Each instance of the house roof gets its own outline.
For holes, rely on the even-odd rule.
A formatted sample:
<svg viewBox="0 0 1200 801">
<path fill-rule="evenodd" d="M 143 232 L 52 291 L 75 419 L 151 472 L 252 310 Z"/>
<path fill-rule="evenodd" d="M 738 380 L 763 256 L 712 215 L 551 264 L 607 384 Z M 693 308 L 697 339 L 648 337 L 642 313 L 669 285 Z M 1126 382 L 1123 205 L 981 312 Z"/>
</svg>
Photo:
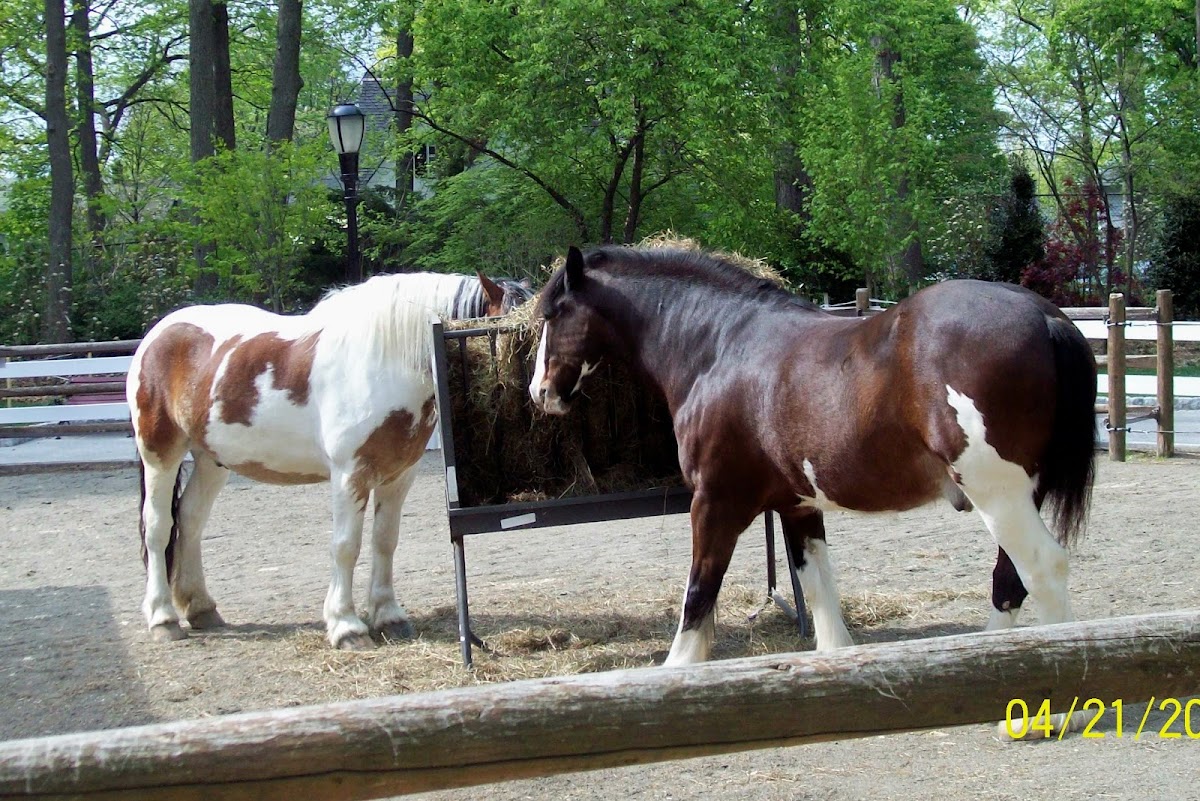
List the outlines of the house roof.
<svg viewBox="0 0 1200 801">
<path fill-rule="evenodd" d="M 393 91 L 389 91 L 371 74 L 367 73 L 363 76 L 360 86 L 359 98 L 357 104 L 360 110 L 365 115 L 367 130 L 372 131 L 386 130 L 392 123 L 394 116 L 391 100 L 393 96 Z"/>
</svg>

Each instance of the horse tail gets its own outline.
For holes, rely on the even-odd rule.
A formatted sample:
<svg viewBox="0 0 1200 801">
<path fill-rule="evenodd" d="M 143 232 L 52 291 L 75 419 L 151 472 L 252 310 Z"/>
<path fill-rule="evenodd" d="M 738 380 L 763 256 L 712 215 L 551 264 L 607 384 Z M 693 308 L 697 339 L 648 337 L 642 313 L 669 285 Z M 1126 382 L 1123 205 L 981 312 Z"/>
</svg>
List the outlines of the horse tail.
<svg viewBox="0 0 1200 801">
<path fill-rule="evenodd" d="M 182 462 L 177 471 L 172 495 L 171 508 L 171 529 L 165 553 L 165 559 L 168 581 L 173 583 L 175 576 L 175 549 L 179 534 L 179 508 L 182 495 L 183 479 L 183 467 Z M 138 456 L 140 498 L 139 511 L 139 532 L 143 565 L 148 567 L 148 553 L 146 543 L 145 503 L 146 499 L 145 462 Z"/>
<path fill-rule="evenodd" d="M 1052 432 L 1039 471 L 1037 494 L 1049 504 L 1060 544 L 1070 545 L 1082 535 L 1090 503 L 1095 472 L 1096 427 L 1095 404 L 1097 388 L 1097 374 L 1095 358 L 1087 341 L 1074 325 L 1066 317 L 1048 318 L 1048 328 L 1055 361 L 1056 383 L 1055 412 Z"/>
</svg>

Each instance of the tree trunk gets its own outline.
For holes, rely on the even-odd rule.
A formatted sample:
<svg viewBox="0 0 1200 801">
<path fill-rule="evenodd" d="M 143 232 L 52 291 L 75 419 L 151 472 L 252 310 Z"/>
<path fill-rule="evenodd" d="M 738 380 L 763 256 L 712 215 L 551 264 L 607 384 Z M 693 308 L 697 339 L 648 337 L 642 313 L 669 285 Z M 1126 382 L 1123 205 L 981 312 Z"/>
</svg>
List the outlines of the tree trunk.
<svg viewBox="0 0 1200 801">
<path fill-rule="evenodd" d="M 1129 128 L 1130 114 L 1136 112 L 1137 103 L 1130 95 L 1130 85 L 1127 81 L 1128 62 L 1123 49 L 1117 56 L 1119 74 L 1117 83 L 1118 133 L 1121 145 L 1121 157 L 1124 201 L 1123 222 L 1125 237 L 1123 244 L 1123 269 L 1125 273 L 1125 291 L 1127 302 L 1133 303 L 1133 295 L 1136 243 L 1139 232 L 1138 217 L 1135 192 L 1135 177 L 1133 153 L 1133 138 Z"/>
<path fill-rule="evenodd" d="M 77 48 L 75 55 L 76 65 L 76 84 L 78 115 L 76 134 L 79 145 L 79 161 L 84 180 L 84 188 L 87 201 L 87 220 L 88 240 L 85 255 L 88 273 L 93 276 L 98 272 L 97 260 L 101 234 L 106 224 L 105 217 L 99 201 L 103 193 L 103 184 L 97 147 L 97 134 L 95 124 L 94 76 L 90 34 L 89 5 L 87 0 L 73 0 L 73 11 L 71 25 Z"/>
<path fill-rule="evenodd" d="M 214 86 L 215 30 L 211 0 L 189 0 L 190 66 L 189 94 L 190 150 L 192 162 L 197 162 L 214 155 L 213 141 L 215 96 Z M 197 272 L 194 288 L 199 296 L 209 295 L 217 287 L 217 276 L 207 269 L 207 257 L 211 248 L 201 243 L 195 243 L 193 249 Z"/>
<path fill-rule="evenodd" d="M 916 223 L 911 206 L 909 176 L 902 166 L 898 180 L 896 194 L 895 228 L 898 235 L 908 241 L 898 257 L 900 269 L 908 286 L 915 289 L 922 277 L 923 272 L 921 246 Z M 877 36 L 871 38 L 871 43 L 876 52 L 877 67 L 876 86 L 878 94 L 883 97 L 885 84 L 891 84 L 894 88 L 891 128 L 893 132 L 902 132 L 906 125 L 906 110 L 903 89 L 895 74 L 895 65 L 901 61 L 901 54 L 892 49 L 883 37 Z M 899 137 L 893 137 L 894 144 Z"/>
<path fill-rule="evenodd" d="M 271 100 L 267 123 L 267 137 L 271 142 L 291 141 L 293 137 L 298 96 L 303 85 L 299 69 L 299 57 L 302 29 L 302 0 L 280 0 L 278 14 Z"/>
<path fill-rule="evenodd" d="M 643 185 L 644 158 L 646 131 L 644 120 L 639 120 L 639 129 L 635 137 L 633 151 L 627 213 L 623 233 L 622 244 L 631 244 L 634 240 L 640 217 L 640 209 L 644 198 Z"/>
<path fill-rule="evenodd" d="M 214 89 L 213 108 L 213 134 L 229 150 L 234 150 L 236 146 L 236 138 L 234 118 L 231 68 L 229 46 L 229 25 L 227 4 L 223 2 L 212 3 L 213 49 L 212 73 Z"/>
<path fill-rule="evenodd" d="M 399 138 L 404 142 L 413 126 L 413 108 L 414 100 L 410 61 L 413 51 L 414 41 L 410 30 L 402 24 L 397 31 L 396 43 L 399 73 L 401 77 L 398 82 L 396 92 L 395 118 Z M 405 207 L 415 188 L 414 183 L 415 153 L 405 147 L 397 168 L 395 176 L 396 206 L 398 212 Z"/>
<path fill-rule="evenodd" d="M 58 343 L 71 341 L 69 318 L 71 295 L 71 257 L 74 184 L 70 142 L 70 128 L 66 99 L 67 50 L 64 0 L 45 0 L 45 16 L 47 51 L 46 74 L 46 118 L 51 180 L 49 219 L 49 248 L 46 277 L 46 298 L 41 324 L 41 339 L 45 342 Z"/>
<path fill-rule="evenodd" d="M 787 140 L 778 147 L 775 158 L 774 180 L 776 209 L 792 214 L 797 221 L 792 234 L 797 239 L 802 238 L 811 221 L 808 202 L 813 190 L 813 182 L 793 142 Z M 782 96 L 787 107 L 781 111 L 786 116 L 797 101 L 795 82 L 810 45 L 800 27 L 799 16 L 793 3 L 780 2 L 775 4 L 774 12 L 784 44 L 782 62 L 776 67 L 782 83 Z M 807 26 L 810 30 L 813 24 L 811 11 L 806 9 Z"/>
</svg>

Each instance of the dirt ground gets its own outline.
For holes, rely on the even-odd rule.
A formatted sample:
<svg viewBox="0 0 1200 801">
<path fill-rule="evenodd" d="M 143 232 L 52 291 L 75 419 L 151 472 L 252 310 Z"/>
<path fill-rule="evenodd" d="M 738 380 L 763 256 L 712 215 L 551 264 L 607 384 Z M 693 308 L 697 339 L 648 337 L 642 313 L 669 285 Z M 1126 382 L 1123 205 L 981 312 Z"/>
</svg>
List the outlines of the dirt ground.
<svg viewBox="0 0 1200 801">
<path fill-rule="evenodd" d="M 80 471 L 0 477 L 0 740 L 387 694 L 571 671 L 661 663 L 675 626 L 690 546 L 686 517 L 679 516 L 469 537 L 467 557 L 474 626 L 500 653 L 477 656 L 478 672 L 470 675 L 458 664 L 451 553 L 438 454 L 430 453 L 409 500 L 395 569 L 401 601 L 411 613 L 419 637 L 365 654 L 336 654 L 324 644 L 319 616 L 328 575 L 329 506 L 324 486 L 280 488 L 234 479 L 219 499 L 204 545 L 208 583 L 230 628 L 169 645 L 150 643 L 140 610 L 143 576 L 136 533 L 137 471 Z M 1033 743 L 1000 743 L 988 724 L 545 778 L 420 796 L 445 801 L 487 796 L 492 799 L 884 799 L 987 797 L 991 799 L 1200 798 L 1200 739 L 1113 738 L 1110 719 L 1107 739 Z M 896 516 L 829 516 L 829 539 L 858 642 L 905 639 L 976 630 L 984 625 L 994 549 L 978 518 L 942 505 Z M 1101 461 L 1088 535 L 1073 556 L 1071 587 L 1075 613 L 1083 619 L 1200 607 L 1200 543 L 1200 460 L 1158 461 L 1136 456 L 1125 465 Z M 760 528 L 744 535 L 726 584 L 719 616 L 718 658 L 802 648 L 779 609 L 765 604 L 764 546 Z M 361 560 L 356 584 L 361 600 L 366 566 Z"/>
</svg>

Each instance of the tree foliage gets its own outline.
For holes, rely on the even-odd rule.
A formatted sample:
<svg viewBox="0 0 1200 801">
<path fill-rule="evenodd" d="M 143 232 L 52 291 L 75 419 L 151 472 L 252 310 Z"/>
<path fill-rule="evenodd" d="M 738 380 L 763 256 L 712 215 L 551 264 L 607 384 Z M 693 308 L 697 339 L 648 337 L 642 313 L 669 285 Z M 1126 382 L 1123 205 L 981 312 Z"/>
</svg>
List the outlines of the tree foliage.
<svg viewBox="0 0 1200 801">
<path fill-rule="evenodd" d="M 367 0 L 361 3 L 150 0 L 136 5 L 71 1 L 65 95 L 73 182 L 71 333 L 77 337 L 133 335 L 174 303 L 235 298 L 285 310 L 302 308 L 339 277 L 345 224 L 324 118 L 331 104 L 358 99 L 362 75 L 376 76 L 388 90 L 387 107 L 372 125 L 363 157 L 363 238 L 368 270 L 486 270 L 535 277 L 569 243 L 632 242 L 667 228 L 710 245 L 766 258 L 807 291 L 844 297 L 865 282 L 877 296 L 901 296 L 922 282 L 959 274 L 1023 281 L 1065 298 L 1135 288 L 1145 264 L 1181 264 L 1161 243 L 1176 226 L 1171 217 L 1200 191 L 1200 72 L 1192 0 L 1140 0 L 1115 6 L 1102 0 L 993 0 L 964 7 L 944 0 L 906 0 L 884 5 L 853 0 L 733 3 L 723 0 L 570 0 L 535 4 L 476 3 L 465 0 Z M 0 190 L 0 340 L 41 338 L 51 258 L 45 45 L 22 33 L 45 24 L 45 0 L 0 0 Z M 188 37 L 191 7 L 209 7 L 216 39 L 227 29 L 228 69 L 220 40 L 203 68 L 231 112 L 218 135 L 234 149 L 189 141 L 200 115 L 191 100 L 189 56 L 204 56 Z M 1037 205 L 1054 210 L 1043 257 L 1037 252 Z M 1033 177 L 1006 172 L 1003 149 L 1027 158 Z M 190 259 L 207 252 L 212 283 L 204 285 Z"/>
<path fill-rule="evenodd" d="M 987 271 L 979 276 L 988 280 L 1019 284 L 1025 270 L 1045 257 L 1045 231 L 1037 198 L 1035 181 L 1024 161 L 1014 157 L 1010 162 L 1010 186 L 992 215 L 989 240 L 986 251 Z"/>
<path fill-rule="evenodd" d="M 1160 230 L 1154 246 L 1153 259 L 1145 282 L 1148 289 L 1171 289 L 1173 293 L 1174 310 L 1177 318 L 1200 319 L 1200 194 L 1170 196 L 1166 201 Z"/>
</svg>

